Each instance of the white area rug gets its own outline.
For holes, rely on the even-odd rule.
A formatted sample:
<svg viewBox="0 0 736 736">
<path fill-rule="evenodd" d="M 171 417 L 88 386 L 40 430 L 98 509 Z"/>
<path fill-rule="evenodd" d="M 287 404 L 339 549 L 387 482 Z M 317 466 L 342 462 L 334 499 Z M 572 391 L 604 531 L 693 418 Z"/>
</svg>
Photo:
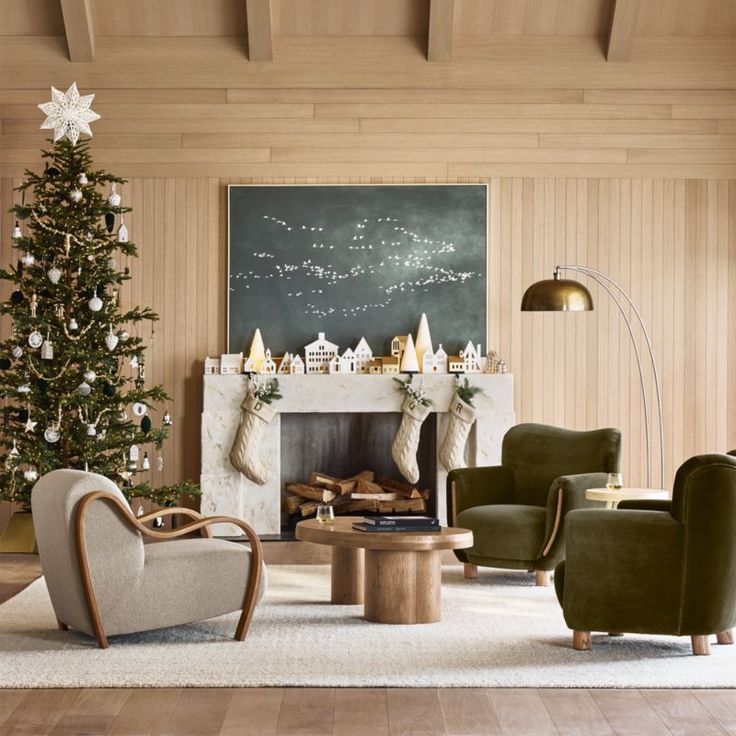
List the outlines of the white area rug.
<svg viewBox="0 0 736 736">
<path fill-rule="evenodd" d="M 443 619 L 439 624 L 396 626 L 367 623 L 361 618 L 362 606 L 330 606 L 328 566 L 269 566 L 269 593 L 255 613 L 248 638 L 242 643 L 231 640 L 238 614 L 176 628 L 112 638 L 109 650 L 98 650 L 93 640 L 79 633 L 58 631 L 43 578 L 0 607 L 0 687 L 130 687 L 243 686 L 560 687 L 736 687 L 736 646 L 713 646 L 712 657 L 692 657 L 689 638 L 630 635 L 616 639 L 594 635 L 592 652 L 575 652 L 552 588 L 536 588 L 528 574 L 481 570 L 477 581 L 463 581 L 461 567 L 447 567 L 443 572 Z"/>
</svg>

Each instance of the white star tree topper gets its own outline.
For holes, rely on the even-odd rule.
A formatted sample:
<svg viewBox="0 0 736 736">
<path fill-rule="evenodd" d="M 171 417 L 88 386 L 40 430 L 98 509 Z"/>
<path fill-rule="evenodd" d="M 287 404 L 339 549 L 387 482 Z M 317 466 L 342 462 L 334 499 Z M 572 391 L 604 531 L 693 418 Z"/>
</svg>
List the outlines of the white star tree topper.
<svg viewBox="0 0 736 736">
<path fill-rule="evenodd" d="M 37 105 L 47 116 L 40 129 L 54 129 L 54 144 L 66 136 L 75 146 L 81 132 L 92 137 L 92 132 L 89 123 L 99 120 L 101 116 L 89 108 L 95 96 L 94 94 L 81 96 L 78 91 L 76 83 L 74 81 L 65 93 L 51 86 L 52 101 Z"/>
</svg>

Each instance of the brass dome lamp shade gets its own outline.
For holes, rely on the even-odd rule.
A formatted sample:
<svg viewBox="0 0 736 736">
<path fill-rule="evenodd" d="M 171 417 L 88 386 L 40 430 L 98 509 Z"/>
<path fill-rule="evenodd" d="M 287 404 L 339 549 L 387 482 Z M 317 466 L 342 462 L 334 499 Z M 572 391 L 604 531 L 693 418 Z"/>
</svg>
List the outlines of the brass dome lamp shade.
<svg viewBox="0 0 736 736">
<path fill-rule="evenodd" d="M 664 488 L 664 454 L 663 415 L 660 382 L 651 340 L 640 312 L 632 300 L 619 284 L 609 276 L 591 267 L 572 265 L 556 265 L 553 278 L 536 282 L 529 286 L 522 297 L 521 311 L 593 311 L 593 301 L 589 290 L 582 284 L 577 281 L 561 278 L 561 272 L 566 270 L 584 274 L 593 280 L 606 291 L 615 303 L 626 326 L 630 337 L 639 375 L 643 407 L 647 463 L 647 485 L 651 487 L 651 445 L 649 421 L 649 406 L 640 351 L 630 316 L 633 314 L 643 336 L 649 356 L 658 414 L 659 436 L 660 488 Z"/>
</svg>

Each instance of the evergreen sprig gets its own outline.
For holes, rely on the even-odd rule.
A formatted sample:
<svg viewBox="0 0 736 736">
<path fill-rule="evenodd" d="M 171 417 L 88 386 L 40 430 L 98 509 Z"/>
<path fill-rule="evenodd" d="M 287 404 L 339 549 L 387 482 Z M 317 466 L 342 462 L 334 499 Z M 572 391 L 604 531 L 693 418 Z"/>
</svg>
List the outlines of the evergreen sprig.
<svg viewBox="0 0 736 736">
<path fill-rule="evenodd" d="M 254 381 L 253 390 L 254 396 L 262 402 L 270 405 L 274 401 L 283 398 L 280 392 L 279 382 L 277 378 L 267 379 L 265 382 Z"/>
<path fill-rule="evenodd" d="M 413 386 L 411 377 L 405 381 L 395 377 L 393 379 L 399 386 L 399 390 L 404 392 L 410 397 L 419 403 L 424 406 L 430 406 L 434 403 L 429 396 L 423 383 L 419 383 Z"/>
<path fill-rule="evenodd" d="M 483 393 L 483 389 L 477 386 L 471 385 L 466 377 L 462 382 L 457 384 L 456 393 L 460 399 L 470 406 L 474 406 L 473 399 L 476 395 Z"/>
</svg>

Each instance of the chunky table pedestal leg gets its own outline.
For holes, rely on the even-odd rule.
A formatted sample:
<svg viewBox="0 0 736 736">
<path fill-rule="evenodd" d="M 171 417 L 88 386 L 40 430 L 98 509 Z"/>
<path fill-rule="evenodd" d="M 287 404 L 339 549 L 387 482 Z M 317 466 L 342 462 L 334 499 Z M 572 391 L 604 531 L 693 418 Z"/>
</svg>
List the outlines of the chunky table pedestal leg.
<svg viewBox="0 0 736 736">
<path fill-rule="evenodd" d="M 331 603 L 336 604 L 348 605 L 361 604 L 364 600 L 364 550 L 361 548 L 333 546 L 332 551 L 331 580 Z"/>
<path fill-rule="evenodd" d="M 437 623 L 441 617 L 441 568 L 439 551 L 399 551 L 365 550 L 365 599 L 364 618 L 372 622 L 392 624 Z"/>
</svg>

